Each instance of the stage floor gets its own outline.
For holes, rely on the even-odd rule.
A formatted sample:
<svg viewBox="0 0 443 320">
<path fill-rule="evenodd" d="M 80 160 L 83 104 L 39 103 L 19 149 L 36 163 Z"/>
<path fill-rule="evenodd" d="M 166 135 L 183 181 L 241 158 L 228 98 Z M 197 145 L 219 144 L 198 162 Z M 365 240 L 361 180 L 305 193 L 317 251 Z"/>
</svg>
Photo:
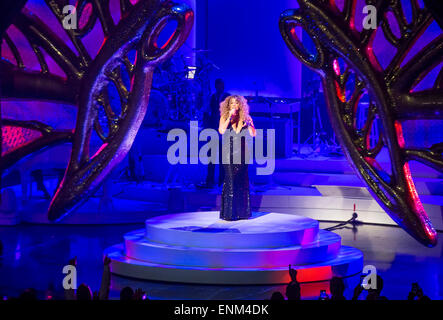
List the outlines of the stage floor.
<svg viewBox="0 0 443 320">
<path fill-rule="evenodd" d="M 24 288 L 35 287 L 42 298 L 50 282 L 60 291 L 63 277 L 62 269 L 72 257 L 77 256 L 78 262 L 78 283 L 87 283 L 93 291 L 99 289 L 102 271 L 101 259 L 102 253 L 106 248 L 121 241 L 124 233 L 143 228 L 144 224 L 128 224 L 126 225 L 78 226 L 57 225 L 23 225 L 7 227 L 0 227 L 0 238 L 4 246 L 3 259 L 0 259 L 0 294 L 12 296 L 18 295 Z M 384 280 L 383 294 L 390 299 L 406 299 L 412 282 L 418 282 L 430 299 L 443 299 L 443 234 L 439 234 L 441 243 L 435 248 L 425 248 L 414 240 L 399 227 L 364 225 L 358 227 L 357 232 L 350 229 L 344 229 L 333 231 L 342 237 L 342 244 L 360 249 L 364 254 L 364 265 L 374 265 Z M 285 293 L 285 285 L 260 285 L 238 286 L 177 284 L 137 280 L 112 275 L 111 298 L 118 298 L 120 290 L 126 286 L 143 288 L 151 299 L 268 299 L 275 290 Z M 321 289 L 327 287 L 327 283 L 302 284 L 302 296 L 306 299 L 315 298 Z M 359 277 L 353 277 L 346 280 L 347 288 L 344 296 L 350 298 Z M 320 222 L 321 230 L 333 224 Z"/>
</svg>

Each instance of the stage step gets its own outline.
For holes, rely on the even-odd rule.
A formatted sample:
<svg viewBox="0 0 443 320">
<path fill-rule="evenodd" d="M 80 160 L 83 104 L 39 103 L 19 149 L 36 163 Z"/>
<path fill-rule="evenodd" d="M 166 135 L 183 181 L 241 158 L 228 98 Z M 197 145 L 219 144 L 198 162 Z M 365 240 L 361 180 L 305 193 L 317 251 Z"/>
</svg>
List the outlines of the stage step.
<svg viewBox="0 0 443 320">
<path fill-rule="evenodd" d="M 288 271 L 288 267 L 274 268 L 213 268 L 191 267 L 156 264 L 129 258 L 125 256 L 124 250 L 124 246 L 121 244 L 109 248 L 103 253 L 111 258 L 111 269 L 114 274 L 138 279 L 182 283 L 217 284 L 229 285 L 282 284 L 288 284 L 291 280 Z M 298 271 L 297 273 L 297 280 L 302 283 L 304 282 L 325 281 L 329 280 L 333 277 L 349 277 L 360 273 L 363 268 L 363 255 L 361 251 L 352 247 L 342 246 L 336 258 L 332 260 L 304 266 L 291 266 Z"/>
<path fill-rule="evenodd" d="M 320 230 L 318 240 L 303 246 L 299 245 L 286 247 L 270 248 L 239 249 L 221 248 L 208 248 L 184 246 L 175 246 L 156 243 L 145 240 L 144 233 L 130 234 L 124 235 L 126 256 L 130 258 L 159 264 L 178 265 L 197 267 L 214 268 L 250 268 L 258 266 L 265 268 L 280 267 L 284 267 L 290 264 L 295 265 L 303 265 L 315 263 L 336 258 L 340 249 L 341 237 L 333 233 Z"/>
<path fill-rule="evenodd" d="M 328 231 L 318 229 L 318 222 L 309 218 L 277 213 L 254 212 L 250 219 L 235 221 L 220 220 L 218 211 L 181 213 L 151 218 L 146 221 L 146 229 L 134 231 L 124 235 L 124 245 L 111 247 L 105 252 L 112 258 L 112 272 L 122 275 L 154 280 L 207 283 L 236 283 L 240 284 L 281 283 L 288 281 L 287 269 L 289 264 L 302 271 L 299 280 L 310 281 L 328 280 L 333 276 L 349 276 L 361 271 L 363 256 L 358 250 L 341 246 L 341 239 L 339 235 Z"/>
<path fill-rule="evenodd" d="M 351 187 L 366 189 L 366 185 L 357 175 L 353 174 L 319 173 L 305 172 L 299 171 L 301 172 L 276 171 L 272 177 L 272 182 L 278 185 L 304 187 L 319 186 L 340 188 Z M 414 176 L 413 180 L 419 195 L 443 195 L 443 179 L 434 177 L 426 177 Z M 271 177 L 267 176 L 265 177 L 261 177 L 262 183 L 268 183 Z M 260 182 L 258 175 L 255 180 Z"/>
</svg>

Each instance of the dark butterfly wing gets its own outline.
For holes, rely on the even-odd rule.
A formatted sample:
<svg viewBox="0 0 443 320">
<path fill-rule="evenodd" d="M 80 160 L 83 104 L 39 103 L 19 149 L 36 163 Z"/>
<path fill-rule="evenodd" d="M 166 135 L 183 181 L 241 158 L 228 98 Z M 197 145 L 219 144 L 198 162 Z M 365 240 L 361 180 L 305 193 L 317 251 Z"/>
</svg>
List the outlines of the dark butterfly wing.
<svg viewBox="0 0 443 320">
<path fill-rule="evenodd" d="M 149 98 L 154 68 L 174 54 L 186 39 L 193 25 L 193 12 L 188 6 L 175 4 L 169 1 L 153 0 L 120 1 L 120 21 L 115 24 L 111 13 L 109 0 L 79 0 L 76 5 L 79 24 L 77 29 L 64 29 L 64 38 L 37 16 L 24 9 L 13 18 L 13 24 L 26 39 L 37 59 L 41 70 L 30 70 L 25 67 L 25 62 L 13 39 L 6 34 L 3 41 L 9 48 L 15 64 L 4 59 L 0 60 L 0 72 L 5 80 L 1 82 L 2 96 L 11 99 L 47 100 L 72 104 L 78 107 L 76 123 L 74 133 L 53 130 L 41 123 L 32 125 L 18 121 L 9 120 L 10 127 L 1 128 L 14 136 L 21 134 L 29 139 L 7 153 L 15 152 L 15 156 L 2 157 L 0 165 L 3 169 L 19 159 L 48 145 L 72 140 L 71 157 L 62 182 L 58 188 L 49 208 L 48 216 L 50 220 L 57 220 L 87 199 L 112 170 L 127 154 L 133 142 L 145 114 Z M 85 46 L 84 40 L 99 22 L 105 39 L 94 58 Z M 46 0 L 46 5 L 62 26 L 65 16 L 62 9 L 69 3 L 64 0 Z M 157 38 L 165 26 L 172 20 L 177 21 L 177 27 L 167 42 L 161 48 L 157 44 Z M 48 64 L 48 58 L 52 59 L 66 77 L 52 73 Z M 91 155 L 93 131 L 102 141 L 96 152 Z M 112 85 L 119 98 L 113 101 L 109 94 Z M 67 37 L 71 44 L 63 40 Z M 31 128 L 35 134 L 30 134 Z"/>
<path fill-rule="evenodd" d="M 341 10 L 335 1 L 317 0 L 299 0 L 300 9 L 287 11 L 282 14 L 280 21 L 280 29 L 283 37 L 289 48 L 301 61 L 321 75 L 326 96 L 329 116 L 333 127 L 346 155 L 358 174 L 367 185 L 372 195 L 391 217 L 395 221 L 417 240 L 428 246 L 434 246 L 437 241 L 437 234 L 423 207 L 413 182 L 409 166 L 409 160 L 418 160 L 438 170 L 443 171 L 441 143 L 428 149 L 424 148 L 410 149 L 406 147 L 402 130 L 402 121 L 420 119 L 443 119 L 442 70 L 437 78 L 433 87 L 425 92 L 414 92 L 413 88 L 429 72 L 443 61 L 443 36 L 438 36 L 406 63 L 405 58 L 413 46 L 433 20 L 432 16 L 426 8 L 421 8 L 416 0 L 411 0 L 413 18 L 411 22 L 407 21 L 400 1 L 366 1 L 366 5 L 372 5 L 376 9 L 377 25 L 375 29 L 363 29 L 359 32 L 356 26 L 356 0 L 345 0 Z M 396 50 L 389 64 L 383 68 L 374 52 L 376 35 L 378 30 L 383 30 L 386 39 Z M 312 39 L 316 47 L 317 55 L 313 56 L 303 46 L 296 33 L 296 27 L 302 27 Z M 391 167 L 385 168 L 376 159 L 384 149 L 388 152 Z M 366 118 L 362 122 L 359 118 L 359 108 L 364 97 L 368 97 Z M 392 32 L 390 14 L 394 16 L 399 26 L 400 34 Z M 373 134 L 375 130 L 379 131 L 378 138 L 374 139 Z"/>
<path fill-rule="evenodd" d="M 426 6 L 433 16 L 435 20 L 439 23 L 440 26 L 443 30 L 443 2 L 442 2 L 439 0 L 424 0 L 424 2 Z"/>
</svg>

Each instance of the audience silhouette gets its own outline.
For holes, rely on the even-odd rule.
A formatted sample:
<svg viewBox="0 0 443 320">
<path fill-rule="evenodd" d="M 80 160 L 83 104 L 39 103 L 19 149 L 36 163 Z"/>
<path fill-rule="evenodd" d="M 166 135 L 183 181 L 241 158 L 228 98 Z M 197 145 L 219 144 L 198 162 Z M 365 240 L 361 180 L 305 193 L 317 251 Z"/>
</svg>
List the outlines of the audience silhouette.
<svg viewBox="0 0 443 320">
<path fill-rule="evenodd" d="M 345 286 L 343 279 L 338 277 L 333 277 L 330 281 L 330 288 L 331 296 L 330 300 L 340 301 L 341 300 L 347 300 L 344 296 Z"/>
<path fill-rule="evenodd" d="M 70 289 L 64 291 L 65 300 L 81 300 L 85 301 L 96 300 L 108 300 L 111 281 L 111 271 L 110 267 L 111 261 L 109 257 L 105 256 L 103 262 L 103 272 L 102 279 L 99 291 L 92 292 L 91 288 L 85 283 L 80 284 L 76 290 Z M 362 284 L 363 276 L 360 280 L 358 284 L 354 289 L 352 300 L 358 300 L 364 291 L 367 291 L 366 300 L 376 301 L 381 300 L 388 300 L 386 297 L 381 295 L 384 286 L 384 282 L 381 276 L 377 274 L 375 287 L 366 290 Z M 297 270 L 292 268 L 290 264 L 288 272 L 291 280 L 286 288 L 286 300 L 301 300 L 301 285 L 297 278 Z M 329 282 L 331 297 L 326 297 L 320 300 L 342 301 L 347 299 L 344 294 L 346 286 L 344 280 L 338 277 L 333 277 Z M 139 300 L 148 300 L 145 292 L 139 288 L 134 291 L 131 287 L 127 286 L 120 291 L 120 300 L 124 301 Z M 407 298 L 408 300 L 427 301 L 432 300 L 424 294 L 423 290 L 417 283 L 413 283 Z M 36 290 L 32 288 L 27 288 L 17 298 L 3 297 L 3 300 L 17 300 L 29 301 L 38 300 Z M 45 293 L 45 300 L 56 300 L 54 285 L 51 283 Z M 276 291 L 271 294 L 270 300 L 285 300 L 285 296 L 280 291 Z M 69 261 L 70 265 L 77 266 L 77 260 L 74 258 Z"/>
<path fill-rule="evenodd" d="M 428 296 L 424 295 L 422 288 L 417 284 L 419 283 L 413 283 L 411 289 L 410 293 L 408 295 L 408 300 L 426 301 L 430 301 L 431 300 Z"/>
<path fill-rule="evenodd" d="M 286 289 L 286 296 L 288 300 L 301 300 L 301 291 L 300 284 L 297 280 L 297 271 L 290 266 L 292 265 L 289 265 L 289 273 L 291 280 Z"/>
<path fill-rule="evenodd" d="M 285 299 L 282 293 L 278 291 L 276 291 L 272 293 L 270 300 L 285 300 Z"/>
<path fill-rule="evenodd" d="M 382 277 L 379 275 L 377 275 L 376 280 L 375 288 L 373 288 L 371 283 L 367 283 L 372 286 L 368 290 L 367 289 L 368 293 L 366 299 L 366 300 L 370 300 L 374 301 L 379 300 L 389 300 L 385 297 L 380 295 L 383 288 L 384 283 Z M 358 300 L 361 294 L 364 290 L 365 290 L 362 284 L 363 277 L 360 282 L 355 288 L 354 290 L 354 294 L 352 300 Z"/>
</svg>

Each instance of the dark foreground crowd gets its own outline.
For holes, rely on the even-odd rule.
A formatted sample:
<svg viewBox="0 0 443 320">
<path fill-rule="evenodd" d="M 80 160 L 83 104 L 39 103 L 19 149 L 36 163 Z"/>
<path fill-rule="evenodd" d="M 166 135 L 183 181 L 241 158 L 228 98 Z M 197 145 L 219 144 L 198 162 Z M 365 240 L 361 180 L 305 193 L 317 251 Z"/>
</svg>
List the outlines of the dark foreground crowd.
<svg viewBox="0 0 443 320">
<path fill-rule="evenodd" d="M 108 257 L 104 257 L 104 266 L 101 284 L 99 291 L 92 291 L 88 285 L 84 284 L 80 284 L 76 290 L 72 289 L 64 290 L 64 295 L 58 298 L 52 285 L 45 293 L 44 300 L 108 300 L 109 296 L 111 277 L 110 265 L 111 261 Z M 302 300 L 300 283 L 297 280 L 297 271 L 289 266 L 289 275 L 291 279 L 290 283 L 286 287 L 285 295 L 278 291 L 273 292 L 269 300 Z M 365 300 L 387 300 L 389 299 L 382 295 L 383 284 L 383 280 L 381 276 L 377 275 L 376 280 L 375 288 L 366 290 L 361 282 L 356 286 L 352 297 L 348 297 L 352 300 L 361 300 L 364 291 L 367 291 Z M 322 290 L 319 294 L 318 300 L 348 300 L 344 295 L 345 288 L 345 284 L 342 278 L 334 277 L 329 282 L 330 295 L 326 294 L 326 290 Z M 120 292 L 120 300 L 149 300 L 147 294 L 141 289 L 134 290 L 129 287 L 124 287 Z M 32 288 L 28 288 L 21 293 L 18 297 L 12 297 L 2 296 L 3 300 L 23 300 L 25 301 L 38 300 L 37 291 Z M 423 291 L 417 283 L 413 283 L 407 298 L 409 300 L 427 301 L 431 299 L 424 294 Z M 77 266 L 76 258 L 69 261 L 69 265 Z M 0 260 L 1 258 L 1 248 L 0 246 Z"/>
</svg>

